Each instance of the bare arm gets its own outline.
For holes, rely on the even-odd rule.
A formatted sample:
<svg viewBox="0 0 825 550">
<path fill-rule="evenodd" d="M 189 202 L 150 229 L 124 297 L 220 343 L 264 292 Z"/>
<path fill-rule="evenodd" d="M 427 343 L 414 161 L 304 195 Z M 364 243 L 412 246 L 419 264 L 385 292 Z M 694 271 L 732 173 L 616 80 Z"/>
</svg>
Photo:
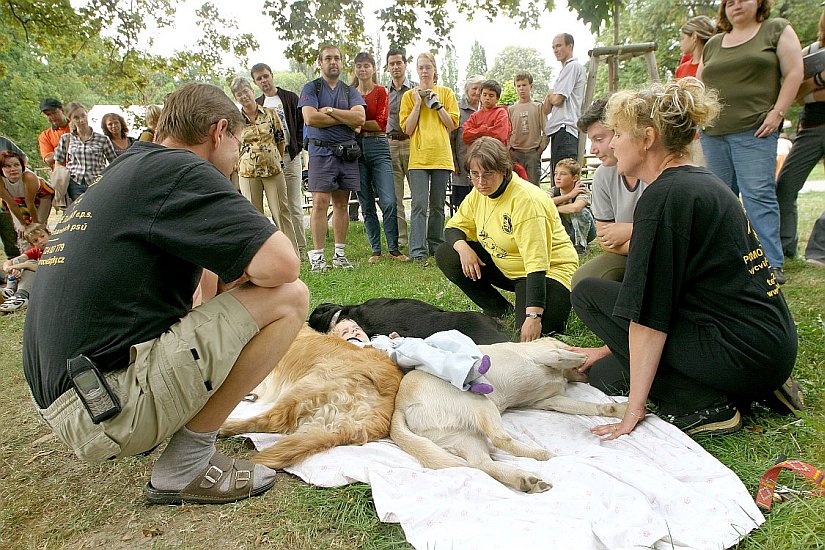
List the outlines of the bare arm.
<svg viewBox="0 0 825 550">
<path fill-rule="evenodd" d="M 330 116 L 337 120 L 339 124 L 344 124 L 354 129 L 363 126 L 366 120 L 364 107 L 360 105 L 356 105 L 347 110 L 334 108 Z"/>
<path fill-rule="evenodd" d="M 366 120 L 362 127 L 361 127 L 363 131 L 372 132 L 384 132 L 375 120 Z"/>
<path fill-rule="evenodd" d="M 318 128 L 327 128 L 332 126 L 341 125 L 340 121 L 327 114 L 321 112 L 316 108 L 309 106 L 305 106 L 301 108 L 301 111 L 306 125 Z"/>
<path fill-rule="evenodd" d="M 777 55 L 783 80 L 780 91 L 773 108 L 768 113 L 765 120 L 754 135 L 757 137 L 767 137 L 781 127 L 784 115 L 792 104 L 802 83 L 804 73 L 800 42 L 792 27 L 787 25 L 781 35 L 777 47 Z"/>
<path fill-rule="evenodd" d="M 0 185 L 0 199 L 7 205 L 7 209 L 25 226 L 26 224 L 22 210 L 19 207 L 13 197 L 8 191 L 4 185 Z"/>
<path fill-rule="evenodd" d="M 436 111 L 441 122 L 449 132 L 453 131 L 456 127 L 450 115 L 444 107 Z"/>
<path fill-rule="evenodd" d="M 22 177 L 24 182 L 25 190 L 25 203 L 31 219 L 31 223 L 39 223 L 39 220 L 37 216 L 37 209 L 35 205 L 35 201 L 36 195 L 40 188 L 40 183 L 38 178 L 33 172 L 24 172 Z"/>
<path fill-rule="evenodd" d="M 545 115 L 549 114 L 552 110 L 553 107 L 559 106 L 563 104 L 566 99 L 564 95 L 553 93 L 551 90 L 546 96 L 542 105 L 542 109 Z"/>
<path fill-rule="evenodd" d="M 630 433 L 644 416 L 649 392 L 656 374 L 666 340 L 667 334 L 631 321 L 629 331 L 630 369 L 630 388 L 627 411 L 619 424 L 597 426 L 591 430 L 597 435 L 605 435 L 608 440 Z"/>
<path fill-rule="evenodd" d="M 606 251 L 627 256 L 629 248 L 629 242 L 632 235 L 633 223 L 603 222 L 596 221 L 597 231 L 597 239 L 602 249 Z"/>
<path fill-rule="evenodd" d="M 295 281 L 298 277 L 300 266 L 300 261 L 294 251 L 290 242 L 283 232 L 279 231 L 272 235 L 266 240 L 245 269 L 245 273 L 251 283 L 257 286 L 272 288 Z"/>
</svg>

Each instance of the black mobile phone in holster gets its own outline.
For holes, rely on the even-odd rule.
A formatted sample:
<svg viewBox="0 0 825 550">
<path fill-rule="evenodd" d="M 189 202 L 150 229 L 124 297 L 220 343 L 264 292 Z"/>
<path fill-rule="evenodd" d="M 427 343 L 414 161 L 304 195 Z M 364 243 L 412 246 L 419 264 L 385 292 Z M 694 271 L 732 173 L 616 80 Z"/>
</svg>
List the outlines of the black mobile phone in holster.
<svg viewBox="0 0 825 550">
<path fill-rule="evenodd" d="M 67 371 L 77 394 L 90 416 L 93 423 L 97 424 L 114 416 L 122 410 L 118 397 L 113 391 L 96 365 L 86 355 L 80 355 L 67 361 Z"/>
</svg>

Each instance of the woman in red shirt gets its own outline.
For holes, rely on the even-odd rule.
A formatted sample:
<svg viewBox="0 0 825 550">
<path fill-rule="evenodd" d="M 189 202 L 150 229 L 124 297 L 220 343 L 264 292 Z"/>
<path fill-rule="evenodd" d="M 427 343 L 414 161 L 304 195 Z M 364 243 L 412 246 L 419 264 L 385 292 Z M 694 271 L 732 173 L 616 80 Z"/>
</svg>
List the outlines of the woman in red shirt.
<svg viewBox="0 0 825 550">
<path fill-rule="evenodd" d="M 409 261 L 408 257 L 399 251 L 396 201 L 389 144 L 386 135 L 386 128 L 389 108 L 387 89 L 377 84 L 375 70 L 375 61 L 371 53 L 361 52 L 355 58 L 355 76 L 353 83 L 365 101 L 366 120 L 357 136 L 362 153 L 359 162 L 361 187 L 357 195 L 363 214 L 366 233 L 372 250 L 372 255 L 367 262 L 374 264 L 381 260 L 381 237 L 375 202 L 377 196 L 382 213 L 387 246 L 391 258 L 400 261 Z"/>
<path fill-rule="evenodd" d="M 702 57 L 705 43 L 715 34 L 716 30 L 713 22 L 708 16 L 700 15 L 689 19 L 680 29 L 680 49 L 683 56 L 690 56 L 682 61 L 676 70 L 675 74 L 676 80 L 688 76 L 695 76 Z"/>
</svg>

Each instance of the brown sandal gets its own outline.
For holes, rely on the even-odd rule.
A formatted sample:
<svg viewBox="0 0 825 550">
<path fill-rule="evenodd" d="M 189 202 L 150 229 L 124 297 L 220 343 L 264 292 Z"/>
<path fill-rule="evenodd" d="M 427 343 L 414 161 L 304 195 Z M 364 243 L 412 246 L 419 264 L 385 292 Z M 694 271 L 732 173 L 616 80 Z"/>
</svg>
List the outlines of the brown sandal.
<svg viewBox="0 0 825 550">
<path fill-rule="evenodd" d="M 234 502 L 262 494 L 270 489 L 275 483 L 275 479 L 260 487 L 254 489 L 254 464 L 250 461 L 242 459 L 234 459 L 216 452 L 212 457 L 209 464 L 202 473 L 183 489 L 178 491 L 160 490 L 153 487 L 150 481 L 145 488 L 145 495 L 150 504 L 180 504 L 184 503 L 209 504 L 218 504 Z M 229 479 L 226 490 L 221 490 L 228 477 Z"/>
</svg>

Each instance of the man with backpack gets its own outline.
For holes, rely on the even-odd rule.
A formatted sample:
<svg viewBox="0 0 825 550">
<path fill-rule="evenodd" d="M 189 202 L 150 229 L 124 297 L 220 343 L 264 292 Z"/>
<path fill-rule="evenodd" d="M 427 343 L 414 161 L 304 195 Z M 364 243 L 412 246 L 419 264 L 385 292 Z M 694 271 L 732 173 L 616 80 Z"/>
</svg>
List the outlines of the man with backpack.
<svg viewBox="0 0 825 550">
<path fill-rule="evenodd" d="M 313 249 L 307 251 L 312 272 L 325 272 L 328 268 L 324 252 L 327 229 L 327 212 L 331 202 L 333 207 L 332 223 L 335 249 L 332 258 L 332 267 L 353 268 L 345 253 L 346 236 L 349 223 L 348 206 L 350 192 L 360 190 L 359 162 L 360 150 L 355 139 L 356 131 L 365 121 L 364 100 L 356 89 L 339 80 L 343 60 L 340 51 L 336 46 L 322 45 L 319 51 L 318 59 L 321 77 L 307 83 L 302 90 L 298 105 L 301 110 L 306 127 L 305 140 L 309 153 L 309 180 L 308 189 L 312 194 L 312 206 L 310 221 Z"/>
</svg>

